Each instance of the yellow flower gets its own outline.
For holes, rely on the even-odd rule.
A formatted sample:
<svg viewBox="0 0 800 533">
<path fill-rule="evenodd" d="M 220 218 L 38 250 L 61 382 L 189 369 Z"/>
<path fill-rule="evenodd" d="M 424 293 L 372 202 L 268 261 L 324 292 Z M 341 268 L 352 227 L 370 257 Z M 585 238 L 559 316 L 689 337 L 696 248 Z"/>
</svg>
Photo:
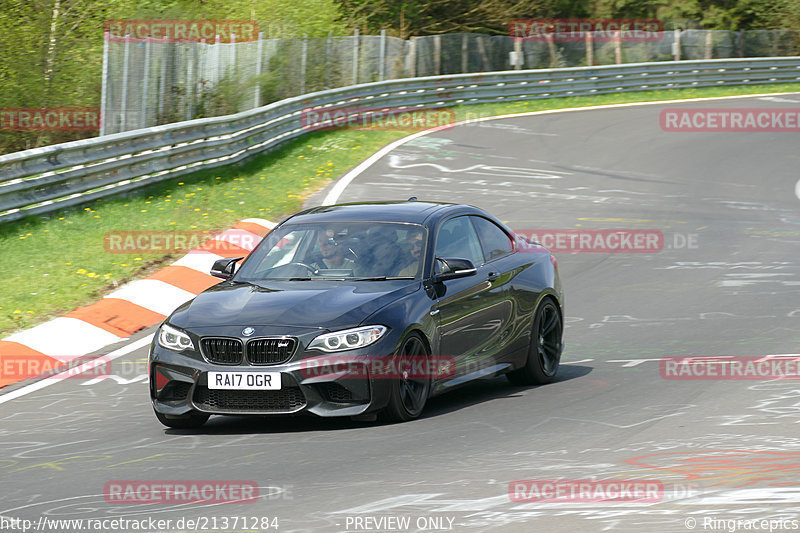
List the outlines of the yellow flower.
<svg viewBox="0 0 800 533">
<path fill-rule="evenodd" d="M 102 218 L 98 215 L 95 215 L 92 217 L 97 219 Z"/>
<path fill-rule="evenodd" d="M 177 223 L 175 222 L 171 222 L 167 225 L 174 225 Z"/>
<path fill-rule="evenodd" d="M 81 274 L 86 274 L 88 271 L 85 269 L 81 268 L 76 271 L 76 273 Z"/>
<path fill-rule="evenodd" d="M 91 278 L 97 277 L 97 274 L 93 272 L 89 272 L 91 273 L 87 273 L 87 276 Z"/>
<path fill-rule="evenodd" d="M 134 261 L 140 261 L 142 260 L 141 257 L 136 257 L 138 258 L 134 258 Z"/>
<path fill-rule="evenodd" d="M 35 314 L 35 312 L 31 310 L 27 311 L 28 314 Z"/>
<path fill-rule="evenodd" d="M 196 211 L 201 211 L 201 209 L 199 208 L 195 208 L 194 211 L 198 212 Z"/>
<path fill-rule="evenodd" d="M 124 263 L 119 266 L 125 267 L 129 266 L 128 265 Z"/>
<path fill-rule="evenodd" d="M 143 213 L 147 212 L 147 210 L 145 209 L 142 210 L 139 211 Z"/>
<path fill-rule="evenodd" d="M 70 262 L 66 262 L 65 265 L 72 265 L 72 263 Z"/>
<path fill-rule="evenodd" d="M 179 185 L 184 185 L 184 182 L 179 182 L 178 185 L 181 186 Z"/>
<path fill-rule="evenodd" d="M 23 312 L 20 310 L 16 310 L 12 313 L 17 314 L 19 314 Z"/>
</svg>

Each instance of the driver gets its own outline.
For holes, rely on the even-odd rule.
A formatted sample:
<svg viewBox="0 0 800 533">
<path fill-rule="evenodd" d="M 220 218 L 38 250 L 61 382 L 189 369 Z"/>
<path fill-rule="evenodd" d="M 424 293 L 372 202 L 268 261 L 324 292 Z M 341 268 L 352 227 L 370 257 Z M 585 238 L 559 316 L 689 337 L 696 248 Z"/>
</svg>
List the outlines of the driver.
<svg viewBox="0 0 800 533">
<path fill-rule="evenodd" d="M 354 260 L 344 257 L 344 247 L 339 244 L 334 238 L 335 232 L 333 228 L 329 228 L 318 234 L 318 242 L 321 258 L 313 262 L 312 265 L 320 269 L 351 269 L 355 266 Z"/>
</svg>

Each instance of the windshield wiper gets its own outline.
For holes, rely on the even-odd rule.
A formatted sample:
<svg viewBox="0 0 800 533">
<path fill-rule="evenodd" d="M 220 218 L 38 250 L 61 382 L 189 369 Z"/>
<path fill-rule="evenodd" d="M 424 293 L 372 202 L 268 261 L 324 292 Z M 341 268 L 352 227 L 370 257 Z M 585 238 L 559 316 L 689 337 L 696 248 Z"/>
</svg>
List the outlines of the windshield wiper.
<svg viewBox="0 0 800 533">
<path fill-rule="evenodd" d="M 412 280 L 415 278 L 412 276 L 374 276 L 376 277 L 371 277 L 355 278 L 354 281 L 373 281 L 394 280 Z"/>
</svg>

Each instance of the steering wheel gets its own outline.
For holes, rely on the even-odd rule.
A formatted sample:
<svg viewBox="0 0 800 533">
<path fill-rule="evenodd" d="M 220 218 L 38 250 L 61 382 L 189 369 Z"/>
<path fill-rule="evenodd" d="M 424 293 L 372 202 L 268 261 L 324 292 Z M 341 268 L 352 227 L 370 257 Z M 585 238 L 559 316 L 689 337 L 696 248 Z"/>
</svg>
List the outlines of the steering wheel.
<svg viewBox="0 0 800 533">
<path fill-rule="evenodd" d="M 313 274 L 317 272 L 319 269 L 306 264 L 301 262 L 292 262 L 285 265 L 282 265 L 286 267 L 293 265 L 297 265 L 306 268 L 309 272 Z"/>
</svg>

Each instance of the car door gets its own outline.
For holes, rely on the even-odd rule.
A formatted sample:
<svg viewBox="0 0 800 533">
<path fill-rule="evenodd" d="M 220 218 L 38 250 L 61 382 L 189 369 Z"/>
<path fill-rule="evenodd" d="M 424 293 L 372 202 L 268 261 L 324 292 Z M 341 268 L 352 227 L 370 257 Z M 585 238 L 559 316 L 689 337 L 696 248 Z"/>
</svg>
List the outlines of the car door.
<svg viewBox="0 0 800 533">
<path fill-rule="evenodd" d="M 520 327 L 527 327 L 527 323 L 519 323 L 518 310 L 514 304 L 512 280 L 519 271 L 518 260 L 514 255 L 513 241 L 510 235 L 493 221 L 480 216 L 471 215 L 469 218 L 477 233 L 485 262 L 481 267 L 485 272 L 486 278 L 492 283 L 492 287 L 487 291 L 491 297 L 491 302 L 487 302 L 491 310 L 491 320 L 495 323 L 499 323 L 498 333 L 488 340 L 484 356 L 481 363 L 485 367 L 506 359 L 513 348 L 511 341 L 520 334 Z"/>
<path fill-rule="evenodd" d="M 455 358 L 457 376 L 463 376 L 483 370 L 491 358 L 493 338 L 500 333 L 503 324 L 501 307 L 502 289 L 497 289 L 489 278 L 490 271 L 485 268 L 482 248 L 475 228 L 467 215 L 461 215 L 448 220 L 439 226 L 434 247 L 435 257 L 469 259 L 478 268 L 475 275 L 440 282 L 436 288 L 437 298 L 432 312 L 436 318 L 440 355 Z M 440 268 L 440 263 L 434 259 L 434 269 Z"/>
</svg>

